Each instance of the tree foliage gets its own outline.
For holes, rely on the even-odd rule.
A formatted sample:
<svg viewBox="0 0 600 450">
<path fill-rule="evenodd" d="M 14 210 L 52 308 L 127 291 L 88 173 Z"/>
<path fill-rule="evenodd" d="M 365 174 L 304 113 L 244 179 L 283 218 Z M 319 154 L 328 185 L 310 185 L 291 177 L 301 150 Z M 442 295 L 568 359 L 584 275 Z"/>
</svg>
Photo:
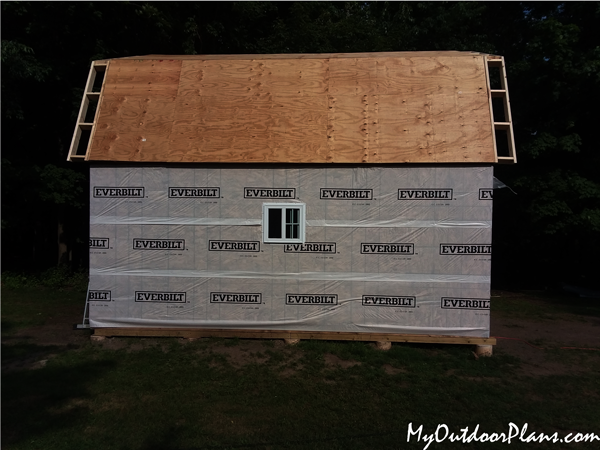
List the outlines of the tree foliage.
<svg viewBox="0 0 600 450">
<path fill-rule="evenodd" d="M 496 174 L 519 194 L 499 192 L 495 201 L 494 270 L 500 279 L 518 279 L 521 273 L 532 279 L 532 266 L 551 280 L 595 272 L 585 258 L 600 250 L 600 186 L 597 173 L 600 161 L 595 134 L 600 85 L 600 50 L 596 27 L 600 20 L 600 2 L 129 2 L 115 2 L 2 2 L 3 246 L 15 249 L 4 262 L 14 266 L 47 265 L 54 259 L 40 256 L 53 253 L 56 241 L 54 225 L 57 219 L 70 224 L 70 246 L 80 245 L 81 261 L 86 260 L 87 168 L 65 162 L 90 62 L 98 59 L 149 54 L 300 53 L 440 50 L 467 50 L 504 55 L 507 66 L 519 165 L 497 167 Z"/>
</svg>

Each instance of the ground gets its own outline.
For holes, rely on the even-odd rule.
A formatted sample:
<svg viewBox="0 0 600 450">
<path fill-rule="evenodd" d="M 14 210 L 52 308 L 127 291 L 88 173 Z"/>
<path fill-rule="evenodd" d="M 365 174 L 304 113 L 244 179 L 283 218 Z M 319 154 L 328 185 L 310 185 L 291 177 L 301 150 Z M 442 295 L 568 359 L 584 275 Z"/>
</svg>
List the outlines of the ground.
<svg viewBox="0 0 600 450">
<path fill-rule="evenodd" d="M 524 292 L 492 291 L 492 302 L 500 298 L 503 304 L 499 311 L 493 311 L 491 315 L 491 335 L 498 339 L 493 351 L 516 356 L 522 361 L 522 370 L 532 375 L 561 375 L 587 369 L 584 367 L 574 367 L 572 359 L 556 357 L 546 350 L 572 350 L 585 348 L 600 355 L 600 317 L 581 313 L 585 307 L 577 308 L 577 305 L 590 303 L 573 297 L 549 297 L 543 292 Z M 50 351 L 36 352 L 3 362 L 2 371 L 38 367 L 62 349 L 79 347 L 90 340 L 90 332 L 86 330 L 74 330 L 72 325 L 82 322 L 82 308 L 78 305 L 70 305 L 50 316 L 44 324 L 20 329 L 8 336 L 3 337 L 3 344 L 25 341 L 36 346 L 46 346 Z M 257 360 L 249 357 L 264 348 L 262 341 L 248 339 L 233 347 L 216 342 L 211 351 L 223 354 L 236 368 Z M 109 349 L 118 349 L 126 347 L 133 351 L 142 349 L 160 342 L 161 338 L 141 338 L 132 344 L 130 339 L 116 337 L 97 342 L 99 346 Z M 324 361 L 329 365 L 353 366 L 354 362 L 341 360 L 330 354 Z M 285 346 L 282 340 L 274 340 L 273 344 L 277 348 Z M 180 339 L 180 343 L 186 343 L 186 339 Z"/>
<path fill-rule="evenodd" d="M 389 351 L 377 350 L 375 343 L 314 341 L 304 340 L 296 345 L 286 345 L 283 340 L 143 338 L 118 337 L 92 341 L 90 330 L 73 330 L 73 324 L 81 323 L 85 288 L 76 291 L 44 288 L 2 289 L 2 448 L 10 450 L 68 450 L 75 448 L 150 450 L 242 449 L 247 448 L 308 450 L 423 449 L 425 445 L 415 438 L 406 445 L 410 423 L 424 426 L 424 433 L 433 433 L 440 424 L 446 424 L 453 432 L 480 427 L 483 433 L 508 433 L 510 424 L 558 437 L 598 435 L 598 442 L 585 441 L 565 447 L 551 443 L 512 442 L 512 448 L 597 449 L 600 438 L 600 301 L 540 292 L 492 291 L 491 333 L 497 340 L 493 357 L 477 357 L 471 345 L 394 343 Z M 461 442 L 446 442 L 428 448 L 463 449 Z M 484 446 L 491 450 L 506 446 L 501 441 Z"/>
</svg>

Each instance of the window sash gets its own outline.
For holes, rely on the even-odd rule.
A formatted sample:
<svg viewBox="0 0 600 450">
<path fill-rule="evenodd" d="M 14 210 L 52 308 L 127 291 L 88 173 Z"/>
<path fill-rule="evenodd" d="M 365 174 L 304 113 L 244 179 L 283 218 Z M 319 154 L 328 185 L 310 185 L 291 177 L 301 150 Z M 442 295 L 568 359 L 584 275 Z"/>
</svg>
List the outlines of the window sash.
<svg viewBox="0 0 600 450">
<path fill-rule="evenodd" d="M 263 242 L 278 243 L 303 243 L 305 239 L 305 204 L 289 204 L 265 203 L 263 206 Z"/>
<path fill-rule="evenodd" d="M 285 235 L 286 239 L 298 239 L 299 229 L 300 225 L 299 218 L 299 208 L 291 208 L 285 207 L 285 215 L 286 219 L 285 224 Z"/>
</svg>

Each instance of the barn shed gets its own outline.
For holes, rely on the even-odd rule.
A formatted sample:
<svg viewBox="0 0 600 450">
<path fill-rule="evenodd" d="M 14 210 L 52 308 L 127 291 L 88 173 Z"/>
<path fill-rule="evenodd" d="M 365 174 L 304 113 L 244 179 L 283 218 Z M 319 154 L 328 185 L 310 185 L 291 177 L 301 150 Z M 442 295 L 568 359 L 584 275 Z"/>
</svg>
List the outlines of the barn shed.
<svg viewBox="0 0 600 450">
<path fill-rule="evenodd" d="M 90 164 L 90 247 L 89 324 L 97 335 L 265 337 L 494 344 L 489 335 L 493 178 L 493 164 L 516 162 L 504 61 L 500 56 L 468 52 L 392 52 L 388 53 L 326 54 L 149 56 L 93 61 L 68 159 Z"/>
</svg>

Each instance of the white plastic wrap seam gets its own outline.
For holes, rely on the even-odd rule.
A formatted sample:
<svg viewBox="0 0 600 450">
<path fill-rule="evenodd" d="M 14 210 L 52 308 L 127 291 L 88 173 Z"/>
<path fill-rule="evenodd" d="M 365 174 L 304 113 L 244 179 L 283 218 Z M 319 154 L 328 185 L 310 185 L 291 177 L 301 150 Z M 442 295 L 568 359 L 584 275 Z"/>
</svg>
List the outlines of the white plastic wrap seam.
<svg viewBox="0 0 600 450">
<path fill-rule="evenodd" d="M 206 226 L 262 226 L 262 219 L 238 219 L 216 218 L 193 218 L 171 217 L 138 217 L 116 216 L 94 216 L 90 218 L 90 224 L 95 225 L 183 225 Z"/>
<path fill-rule="evenodd" d="M 363 220 L 359 221 L 323 220 L 307 220 L 307 225 L 315 227 L 336 227 L 369 228 L 422 228 L 432 228 L 441 227 L 446 228 L 451 227 L 462 228 L 491 228 L 491 221 L 480 221 L 476 222 L 470 221 L 430 221 L 400 220 L 370 221 Z"/>
<path fill-rule="evenodd" d="M 240 329 L 271 329 L 275 327 L 278 329 L 285 329 L 285 325 L 290 326 L 302 324 L 306 324 L 318 318 L 315 317 L 296 320 L 278 320 L 250 323 L 243 321 L 220 321 L 217 328 Z M 358 323 L 353 325 L 359 328 L 363 328 L 377 329 L 370 332 L 393 333 L 420 334 L 433 334 L 440 335 L 440 329 L 436 327 L 426 327 L 385 325 L 373 324 L 362 324 Z M 115 319 L 104 326 L 114 326 L 116 322 L 120 326 L 127 327 L 145 326 L 152 327 L 154 321 L 145 319 Z M 215 323 L 211 321 L 191 321 L 180 320 L 172 323 L 169 327 L 179 328 L 203 326 L 209 328 L 215 327 Z M 452 335 L 484 331 L 485 327 L 443 327 L 443 334 Z M 95 326 L 103 326 L 101 322 L 97 322 Z"/>
<path fill-rule="evenodd" d="M 318 272 L 290 273 L 266 273 L 243 271 L 203 271 L 181 270 L 122 270 L 110 268 L 103 269 L 90 269 L 90 276 L 99 275 L 149 277 L 203 278 L 240 278 L 274 280 L 302 280 L 325 281 L 387 281 L 426 283 L 490 283 L 490 276 L 464 275 L 415 274 L 381 273 L 354 273 L 340 272 L 336 273 Z"/>
<path fill-rule="evenodd" d="M 262 226 L 262 219 L 226 219 L 212 218 L 144 217 L 110 216 L 95 216 L 90 218 L 90 224 L 97 225 L 183 225 L 206 226 Z M 491 221 L 431 221 L 403 220 L 399 219 L 397 220 L 371 221 L 364 220 L 356 221 L 332 220 L 307 220 L 306 225 L 310 227 L 341 227 L 364 228 L 378 227 L 395 228 L 421 228 L 444 227 L 491 228 Z"/>
</svg>

